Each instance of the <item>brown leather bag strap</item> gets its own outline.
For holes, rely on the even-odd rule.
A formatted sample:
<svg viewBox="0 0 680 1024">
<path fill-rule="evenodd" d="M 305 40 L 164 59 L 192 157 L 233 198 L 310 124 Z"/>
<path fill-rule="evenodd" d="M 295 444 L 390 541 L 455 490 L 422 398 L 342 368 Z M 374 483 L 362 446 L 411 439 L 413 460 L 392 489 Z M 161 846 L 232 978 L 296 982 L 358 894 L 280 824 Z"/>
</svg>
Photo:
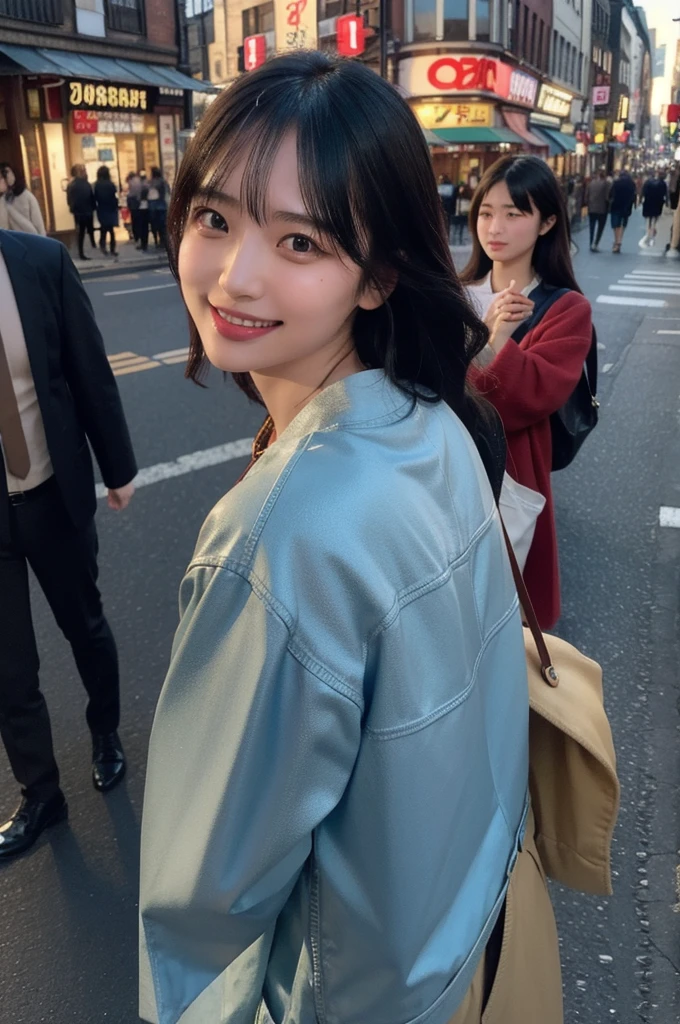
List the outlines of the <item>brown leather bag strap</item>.
<svg viewBox="0 0 680 1024">
<path fill-rule="evenodd" d="M 501 523 L 514 579 L 520 601 L 526 621 L 535 642 L 541 664 L 541 674 L 548 685 L 556 688 L 559 683 L 559 677 L 554 667 L 534 609 L 513 549 L 501 518 Z"/>
</svg>

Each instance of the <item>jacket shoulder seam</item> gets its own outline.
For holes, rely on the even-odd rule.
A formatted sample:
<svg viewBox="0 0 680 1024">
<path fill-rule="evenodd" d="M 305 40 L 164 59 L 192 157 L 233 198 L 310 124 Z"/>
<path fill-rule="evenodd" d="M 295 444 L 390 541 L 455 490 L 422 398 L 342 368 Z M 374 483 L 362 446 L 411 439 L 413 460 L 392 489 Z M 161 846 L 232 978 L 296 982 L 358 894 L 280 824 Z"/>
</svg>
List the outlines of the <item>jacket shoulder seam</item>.
<svg viewBox="0 0 680 1024">
<path fill-rule="evenodd" d="M 186 573 L 196 568 L 209 568 L 217 571 L 221 570 L 239 577 L 247 584 L 269 613 L 273 615 L 282 623 L 288 635 L 286 646 L 287 651 L 302 667 L 326 686 L 352 702 L 362 711 L 364 706 L 363 696 L 345 681 L 339 678 L 322 663 L 301 643 L 296 635 L 294 619 L 284 604 L 274 596 L 263 581 L 258 577 L 254 570 L 241 562 L 227 558 L 217 559 L 197 559 L 192 561 Z"/>
</svg>

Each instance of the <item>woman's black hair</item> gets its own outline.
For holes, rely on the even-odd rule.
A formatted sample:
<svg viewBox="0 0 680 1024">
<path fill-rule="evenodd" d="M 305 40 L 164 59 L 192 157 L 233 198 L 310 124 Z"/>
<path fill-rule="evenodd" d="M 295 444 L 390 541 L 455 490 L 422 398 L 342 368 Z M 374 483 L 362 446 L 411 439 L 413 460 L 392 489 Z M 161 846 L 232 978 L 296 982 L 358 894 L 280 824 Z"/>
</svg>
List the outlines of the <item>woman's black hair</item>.
<svg viewBox="0 0 680 1024">
<path fill-rule="evenodd" d="M 96 177 L 98 181 L 107 181 L 107 182 L 111 180 L 110 171 L 106 165 L 103 165 L 98 168 Z"/>
<path fill-rule="evenodd" d="M 15 177 L 15 181 L 11 188 L 12 195 L 16 197 L 20 196 L 25 191 L 27 187 L 23 172 L 6 163 L 0 164 L 0 173 L 6 181 L 6 175 L 8 170 L 12 171 Z"/>
<path fill-rule="evenodd" d="M 483 250 L 477 232 L 477 223 L 480 207 L 487 193 L 500 182 L 505 182 L 513 202 L 520 211 L 531 213 L 536 207 L 543 221 L 554 215 L 557 221 L 548 232 L 537 239 L 531 263 L 545 284 L 581 292 L 574 275 L 570 250 L 571 237 L 569 219 L 565 201 L 554 173 L 543 160 L 535 156 L 517 156 L 509 155 L 501 158 L 487 169 L 475 191 L 470 208 L 469 223 L 473 250 L 470 258 L 460 277 L 464 283 L 474 283 L 484 278 L 492 268 L 493 261 Z"/>
<path fill-rule="evenodd" d="M 386 302 L 375 311 L 356 310 L 352 336 L 360 361 L 368 368 L 383 368 L 390 379 L 414 398 L 447 401 L 475 435 L 479 406 L 466 389 L 467 366 L 487 342 L 487 330 L 471 307 L 454 271 L 433 170 L 423 134 L 413 113 L 394 88 L 362 64 L 316 52 L 298 52 L 277 57 L 243 76 L 211 104 L 182 162 L 173 191 L 168 220 L 170 265 L 179 282 L 178 250 L 199 191 L 218 189 L 232 168 L 245 156 L 241 201 L 245 210 L 259 223 L 264 222 L 268 179 L 278 150 L 287 132 L 296 131 L 300 187 L 306 208 L 324 237 L 363 270 L 363 281 L 379 285 Z M 186 375 L 199 384 L 207 362 L 197 329 L 190 317 L 190 349 Z M 262 402 L 249 374 L 233 374 L 238 385 L 253 400 Z"/>
</svg>

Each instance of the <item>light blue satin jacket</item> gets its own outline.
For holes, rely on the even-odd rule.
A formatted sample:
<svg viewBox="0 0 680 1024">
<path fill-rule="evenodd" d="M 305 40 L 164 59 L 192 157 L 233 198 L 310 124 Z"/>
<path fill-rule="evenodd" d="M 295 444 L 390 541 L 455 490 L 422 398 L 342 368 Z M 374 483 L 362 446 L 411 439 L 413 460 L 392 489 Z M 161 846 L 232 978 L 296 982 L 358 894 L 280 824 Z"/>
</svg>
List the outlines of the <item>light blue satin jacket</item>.
<svg viewBox="0 0 680 1024">
<path fill-rule="evenodd" d="M 172 1024 L 447 1024 L 463 999 L 500 909 L 523 833 L 528 781 L 528 689 L 518 604 L 489 485 L 471 438 L 446 404 L 412 403 L 378 371 L 365 371 L 332 385 L 315 398 L 208 516 L 181 588 L 181 619 L 153 727 L 144 806 L 141 882 L 141 1016 L 146 1021 Z"/>
</svg>

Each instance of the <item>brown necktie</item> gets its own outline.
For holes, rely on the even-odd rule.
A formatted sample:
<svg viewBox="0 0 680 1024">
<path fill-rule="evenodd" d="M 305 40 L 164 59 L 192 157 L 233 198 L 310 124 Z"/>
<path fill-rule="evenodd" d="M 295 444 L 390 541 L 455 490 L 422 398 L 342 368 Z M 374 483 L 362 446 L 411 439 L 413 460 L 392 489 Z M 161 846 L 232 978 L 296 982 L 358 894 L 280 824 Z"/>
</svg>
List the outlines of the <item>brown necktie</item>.
<svg viewBox="0 0 680 1024">
<path fill-rule="evenodd" d="M 22 480 L 27 477 L 30 469 L 30 457 L 21 421 L 6 354 L 1 333 L 0 336 L 0 433 L 7 467 L 10 473 Z"/>
</svg>

